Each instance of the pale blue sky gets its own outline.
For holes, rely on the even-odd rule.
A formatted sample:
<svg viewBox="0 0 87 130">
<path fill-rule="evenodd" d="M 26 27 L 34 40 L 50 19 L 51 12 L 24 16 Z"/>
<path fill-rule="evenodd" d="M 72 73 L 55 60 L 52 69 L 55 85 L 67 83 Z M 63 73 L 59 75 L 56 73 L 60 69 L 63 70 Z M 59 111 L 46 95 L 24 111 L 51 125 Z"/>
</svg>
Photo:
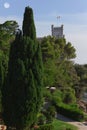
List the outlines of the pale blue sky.
<svg viewBox="0 0 87 130">
<path fill-rule="evenodd" d="M 16 20 L 19 24 L 21 27 L 25 6 L 29 6 L 28 5 L 32 7 L 34 12 L 34 16 L 37 33 L 38 38 L 39 37 L 44 36 L 51 35 L 51 25 L 54 24 L 54 26 L 59 26 L 62 24 L 64 24 L 64 32 L 66 40 L 71 42 L 74 46 L 76 49 L 77 57 L 75 60 L 76 63 L 82 64 L 87 63 L 87 0 L 0 0 L 0 23 L 1 23 L 7 20 Z M 10 5 L 10 7 L 8 8 L 4 7 L 4 3 L 9 3 Z M 61 17 L 58 21 L 57 16 L 61 16 Z"/>
</svg>

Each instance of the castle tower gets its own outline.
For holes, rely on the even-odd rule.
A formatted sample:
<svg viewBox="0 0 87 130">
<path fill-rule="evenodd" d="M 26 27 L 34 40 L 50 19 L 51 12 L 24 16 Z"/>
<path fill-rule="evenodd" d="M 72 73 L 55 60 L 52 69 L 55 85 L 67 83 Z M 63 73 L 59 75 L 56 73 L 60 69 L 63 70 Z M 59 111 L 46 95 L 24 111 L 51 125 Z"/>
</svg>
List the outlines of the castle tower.
<svg viewBox="0 0 87 130">
<path fill-rule="evenodd" d="M 63 25 L 62 25 L 59 27 L 54 27 L 54 25 L 51 25 L 51 30 L 52 36 L 56 37 L 57 38 L 64 38 L 63 31 Z"/>
</svg>

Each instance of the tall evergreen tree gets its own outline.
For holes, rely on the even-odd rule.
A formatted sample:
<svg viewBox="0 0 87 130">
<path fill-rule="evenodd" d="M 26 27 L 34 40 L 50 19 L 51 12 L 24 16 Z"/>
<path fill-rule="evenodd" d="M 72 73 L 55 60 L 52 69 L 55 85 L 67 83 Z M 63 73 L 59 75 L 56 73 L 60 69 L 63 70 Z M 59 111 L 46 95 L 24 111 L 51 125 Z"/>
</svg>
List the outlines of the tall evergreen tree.
<svg viewBox="0 0 87 130">
<path fill-rule="evenodd" d="M 2 103 L 1 98 L 2 100 L 2 95 L 1 91 L 3 86 L 4 80 L 4 76 L 5 78 L 4 73 L 4 67 L 3 67 L 1 59 L 0 60 L 0 114 L 2 111 Z"/>
<path fill-rule="evenodd" d="M 42 96 L 42 91 L 41 91 L 43 84 L 43 80 L 42 82 L 43 76 L 43 69 L 42 62 L 41 49 L 39 44 L 36 40 L 36 35 L 34 22 L 33 17 L 33 12 L 31 8 L 30 7 L 26 7 L 25 10 L 23 24 L 23 37 L 21 32 L 18 32 L 14 41 L 11 45 L 10 54 L 9 58 L 8 73 L 7 82 L 3 90 L 3 99 L 4 115 L 3 113 L 4 119 L 5 121 L 8 126 L 13 126 L 20 130 L 24 129 L 28 130 L 32 128 L 30 127 L 35 123 L 37 114 L 40 108 Z"/>
<path fill-rule="evenodd" d="M 36 32 L 33 18 L 33 13 L 32 8 L 26 7 L 25 10 L 23 24 L 22 28 L 23 30 L 23 34 L 24 36 L 28 36 L 33 40 L 37 39 L 36 38 Z"/>
</svg>

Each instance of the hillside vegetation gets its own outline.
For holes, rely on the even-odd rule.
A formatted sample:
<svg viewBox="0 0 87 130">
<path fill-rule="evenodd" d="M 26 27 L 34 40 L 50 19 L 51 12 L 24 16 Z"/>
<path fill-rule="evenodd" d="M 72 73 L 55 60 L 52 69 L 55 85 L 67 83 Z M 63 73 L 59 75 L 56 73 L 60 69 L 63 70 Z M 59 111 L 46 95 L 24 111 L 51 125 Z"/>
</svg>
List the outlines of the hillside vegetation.
<svg viewBox="0 0 87 130">
<path fill-rule="evenodd" d="M 56 39 L 55 37 L 49 36 L 44 37 L 39 41 L 36 37 L 36 31 L 33 16 L 33 11 L 30 7 L 26 7 L 23 20 L 22 32 L 18 27 L 18 23 L 15 21 L 6 21 L 0 25 L 0 115 L 6 125 L 22 130 L 28 129 L 33 130 L 34 125 L 36 124 L 42 127 L 42 130 L 45 130 L 45 127 L 49 128 L 49 130 L 53 130 L 53 126 L 55 126 L 55 130 L 61 129 L 62 122 L 54 120 L 55 116 L 55 111 L 69 117 L 75 120 L 79 120 L 80 121 L 84 120 L 84 115 L 83 111 L 79 108 L 78 101 L 80 101 L 84 92 L 87 91 L 87 64 L 83 65 L 76 64 L 73 59 L 76 58 L 76 50 L 71 42 L 66 42 L 66 38 L 62 38 Z M 45 109 L 45 103 L 51 104 Z M 55 90 L 50 90 L 51 86 L 55 88 Z M 48 126 L 42 126 L 46 124 Z M 67 124 L 62 124 L 65 126 Z M 66 126 L 67 130 L 69 130 Z M 74 130 L 74 128 L 70 129 Z M 48 124 L 51 123 L 51 125 Z"/>
</svg>

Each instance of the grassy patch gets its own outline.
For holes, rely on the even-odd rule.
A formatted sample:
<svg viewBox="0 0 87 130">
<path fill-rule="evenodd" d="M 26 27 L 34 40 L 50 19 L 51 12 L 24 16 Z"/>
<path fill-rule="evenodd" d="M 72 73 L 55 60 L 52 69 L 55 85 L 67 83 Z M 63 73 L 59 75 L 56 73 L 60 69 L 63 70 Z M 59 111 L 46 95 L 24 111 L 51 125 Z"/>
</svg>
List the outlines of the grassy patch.
<svg viewBox="0 0 87 130">
<path fill-rule="evenodd" d="M 54 130 L 78 130 L 78 128 L 77 127 L 72 125 L 59 120 L 54 120 L 53 122 Z"/>
</svg>

